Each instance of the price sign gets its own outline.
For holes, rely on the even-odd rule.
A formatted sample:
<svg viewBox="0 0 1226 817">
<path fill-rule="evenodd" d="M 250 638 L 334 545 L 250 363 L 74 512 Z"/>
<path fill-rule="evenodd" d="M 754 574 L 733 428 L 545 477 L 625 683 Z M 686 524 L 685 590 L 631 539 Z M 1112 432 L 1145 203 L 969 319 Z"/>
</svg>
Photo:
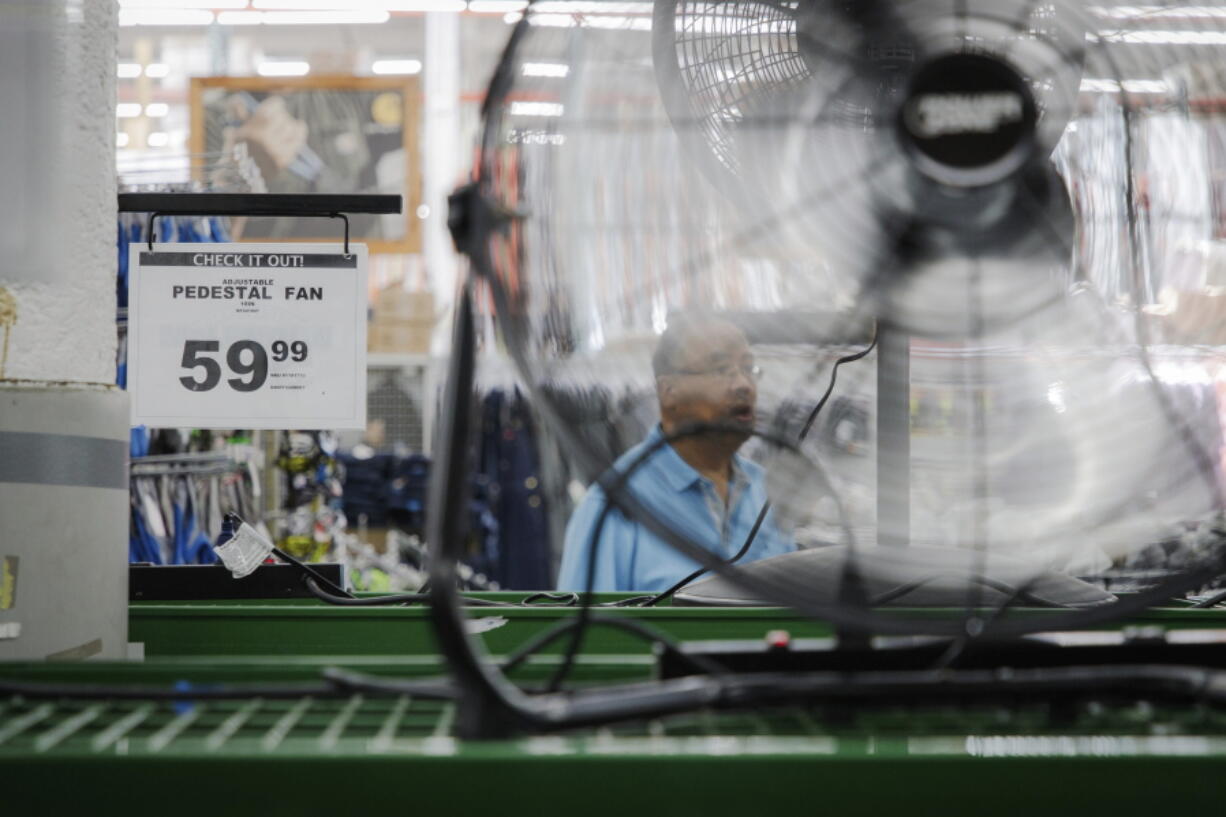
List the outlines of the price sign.
<svg viewBox="0 0 1226 817">
<path fill-rule="evenodd" d="M 309 244 L 189 244 L 131 245 L 129 372 L 133 423 L 159 427 L 314 429 L 364 428 L 366 423 L 366 247 L 356 244 L 346 256 L 339 245 Z"/>
</svg>

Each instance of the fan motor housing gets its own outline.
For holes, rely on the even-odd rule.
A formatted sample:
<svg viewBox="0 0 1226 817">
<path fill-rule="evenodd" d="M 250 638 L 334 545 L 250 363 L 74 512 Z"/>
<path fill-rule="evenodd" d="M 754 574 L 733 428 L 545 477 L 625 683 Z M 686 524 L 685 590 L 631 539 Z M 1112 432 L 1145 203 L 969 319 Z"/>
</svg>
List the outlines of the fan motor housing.
<svg viewBox="0 0 1226 817">
<path fill-rule="evenodd" d="M 1026 80 L 1006 62 L 989 54 L 959 53 L 937 56 L 921 66 L 913 76 L 899 111 L 897 134 L 916 168 L 927 177 L 950 187 L 980 187 L 998 183 L 1014 175 L 1035 155 L 1038 109 Z"/>
</svg>

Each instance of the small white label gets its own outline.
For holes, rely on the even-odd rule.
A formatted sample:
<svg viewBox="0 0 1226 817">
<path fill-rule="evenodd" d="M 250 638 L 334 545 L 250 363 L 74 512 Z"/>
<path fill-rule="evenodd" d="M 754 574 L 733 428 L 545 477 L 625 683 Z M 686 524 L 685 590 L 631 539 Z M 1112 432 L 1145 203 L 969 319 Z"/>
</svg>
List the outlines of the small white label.
<svg viewBox="0 0 1226 817">
<path fill-rule="evenodd" d="M 230 570 L 234 578 L 242 578 L 250 574 L 258 568 L 273 550 L 273 544 L 264 538 L 250 525 L 243 523 L 234 537 L 213 548 L 226 568 Z"/>
<path fill-rule="evenodd" d="M 469 634 L 479 634 L 491 631 L 500 628 L 508 623 L 508 619 L 500 616 L 494 617 L 486 617 L 478 619 L 471 619 L 466 622 L 466 629 Z"/>
<path fill-rule="evenodd" d="M 346 255 L 340 246 L 316 244 L 157 244 L 152 252 L 143 244 L 131 244 L 132 271 L 129 358 L 129 374 L 133 423 L 161 427 L 307 429 L 365 428 L 367 248 L 355 244 Z"/>
<path fill-rule="evenodd" d="M 19 638 L 21 633 L 21 623 L 17 622 L 0 623 L 0 640 L 10 640 Z"/>
</svg>

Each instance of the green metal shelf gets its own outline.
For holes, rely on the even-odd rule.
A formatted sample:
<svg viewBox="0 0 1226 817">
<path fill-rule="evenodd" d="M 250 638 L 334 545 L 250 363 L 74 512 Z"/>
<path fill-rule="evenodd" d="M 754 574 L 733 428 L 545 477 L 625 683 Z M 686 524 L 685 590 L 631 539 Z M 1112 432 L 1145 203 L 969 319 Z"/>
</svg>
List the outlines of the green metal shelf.
<svg viewBox="0 0 1226 817">
<path fill-rule="evenodd" d="M 1216 757 L 1226 764 L 1226 714 L 1192 707 L 1160 707 L 1145 703 L 1110 706 L 1092 703 L 1072 711 L 1036 704 L 1007 709 L 984 706 L 838 711 L 792 707 L 745 712 L 702 712 L 557 736 L 531 737 L 498 743 L 462 743 L 453 737 L 454 704 L 413 698 L 354 695 L 336 698 L 260 699 L 193 701 L 187 691 L 182 702 L 0 698 L 0 764 L 16 757 L 55 756 L 63 758 L 117 755 L 130 759 L 167 754 L 200 759 L 219 752 L 227 756 L 401 755 L 406 757 L 478 754 L 494 749 L 506 755 L 553 755 L 717 754 L 729 752 L 892 757 L 1053 756 L 1077 757 L 1176 756 Z"/>
<path fill-rule="evenodd" d="M 132 603 L 129 615 L 129 640 L 143 643 L 147 657 L 198 655 L 429 655 L 436 652 L 428 612 L 424 607 L 341 608 L 310 601 L 293 602 L 163 603 Z M 654 608 L 604 608 L 601 614 L 628 617 L 655 627 L 675 639 L 755 639 L 774 629 L 787 629 L 795 638 L 820 638 L 834 635 L 831 627 L 780 608 L 708 608 L 663 606 Z M 490 625 L 480 637 L 490 652 L 508 653 L 541 630 L 574 613 L 574 608 L 542 607 L 473 608 L 470 617 Z M 1127 621 L 1129 625 L 1192 628 L 1226 628 L 1226 610 L 1154 609 Z M 585 652 L 601 654 L 647 654 L 650 648 L 640 639 L 616 630 L 593 629 L 585 642 Z M 899 611 L 916 617 L 946 615 L 949 611 Z M 518 600 L 524 594 L 474 594 L 500 600 Z M 1029 610 L 1021 614 L 1049 616 L 1055 611 Z M 601 600 L 621 598 L 611 594 Z"/>
</svg>

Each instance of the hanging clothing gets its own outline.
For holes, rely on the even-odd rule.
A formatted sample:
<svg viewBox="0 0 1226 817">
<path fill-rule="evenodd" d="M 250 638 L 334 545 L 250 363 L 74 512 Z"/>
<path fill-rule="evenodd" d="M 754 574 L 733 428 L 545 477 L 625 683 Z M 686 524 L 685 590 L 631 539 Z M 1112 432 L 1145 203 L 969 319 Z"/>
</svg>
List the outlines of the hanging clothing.
<svg viewBox="0 0 1226 817">
<path fill-rule="evenodd" d="M 479 475 L 483 479 L 490 511 L 498 525 L 497 553 L 486 553 L 490 563 L 490 577 L 505 589 L 540 590 L 550 586 L 551 549 L 547 514 L 535 441 L 534 422 L 527 403 L 517 390 L 508 394 L 499 390 L 487 395 L 482 404 L 482 425 Z"/>
<path fill-rule="evenodd" d="M 720 500 L 712 483 L 692 467 L 669 444 L 661 444 L 663 433 L 658 426 L 638 445 L 625 452 L 610 473 L 623 473 L 650 449 L 656 448 L 628 478 L 626 489 L 630 495 L 677 532 L 724 559 L 732 558 L 745 541 L 767 499 L 764 469 L 739 455 L 734 456 L 727 500 Z M 702 566 L 679 552 L 637 520 L 628 517 L 615 508 L 607 514 L 597 542 L 593 590 L 661 592 Z M 608 500 L 600 485 L 592 485 L 568 526 L 562 565 L 557 585 L 559 590 L 578 591 L 586 589 L 593 534 Z M 772 512 L 766 516 L 741 564 L 795 550 L 795 544 L 778 530 Z"/>
</svg>

